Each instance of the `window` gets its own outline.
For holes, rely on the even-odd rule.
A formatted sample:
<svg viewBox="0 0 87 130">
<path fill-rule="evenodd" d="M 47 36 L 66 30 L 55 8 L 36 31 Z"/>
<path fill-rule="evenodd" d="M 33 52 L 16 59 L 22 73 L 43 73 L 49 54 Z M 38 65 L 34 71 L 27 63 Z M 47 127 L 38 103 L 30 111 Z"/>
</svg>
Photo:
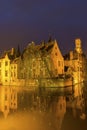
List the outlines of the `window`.
<svg viewBox="0 0 87 130">
<path fill-rule="evenodd" d="M 5 66 L 8 66 L 8 61 L 5 61 Z"/>
<path fill-rule="evenodd" d="M 8 82 L 6 78 L 5 82 Z"/>
<path fill-rule="evenodd" d="M 5 102 L 7 99 L 7 94 L 5 94 Z"/>
<path fill-rule="evenodd" d="M 63 61 L 61 61 L 61 64 L 63 68 Z"/>
<path fill-rule="evenodd" d="M 14 96 L 14 101 L 16 98 L 14 94 Z"/>
<path fill-rule="evenodd" d="M 14 69 L 16 69 L 16 66 L 14 66 Z"/>
<path fill-rule="evenodd" d="M 1 69 L 0 71 L 0 76 L 1 74 Z"/>
<path fill-rule="evenodd" d="M 6 78 L 8 75 L 8 71 L 6 69 L 5 74 Z"/>
<path fill-rule="evenodd" d="M 56 51 L 55 55 L 57 56 L 58 55 Z"/>
<path fill-rule="evenodd" d="M 0 63 L 0 68 L 1 66 L 1 61 Z"/>
<path fill-rule="evenodd" d="M 7 110 L 7 106 L 5 105 L 4 109 Z"/>
<path fill-rule="evenodd" d="M 58 66 L 60 66 L 60 61 L 58 61 Z"/>
</svg>

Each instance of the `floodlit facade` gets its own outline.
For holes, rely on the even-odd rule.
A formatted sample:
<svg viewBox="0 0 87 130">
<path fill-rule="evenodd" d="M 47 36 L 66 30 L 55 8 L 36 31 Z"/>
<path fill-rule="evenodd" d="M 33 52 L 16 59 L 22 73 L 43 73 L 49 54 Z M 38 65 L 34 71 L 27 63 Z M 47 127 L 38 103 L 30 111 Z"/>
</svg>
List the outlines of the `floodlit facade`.
<svg viewBox="0 0 87 130">
<path fill-rule="evenodd" d="M 56 40 L 51 40 L 47 42 L 48 43 L 43 42 L 37 45 L 33 42 L 29 43 L 23 51 L 21 55 L 20 56 L 19 47 L 17 51 L 13 48 L 3 53 L 0 58 L 0 84 L 3 85 L 8 85 L 27 86 L 40 86 L 40 84 L 43 84 L 43 86 L 58 86 L 72 85 L 72 79 L 74 84 L 80 82 L 84 81 L 86 74 L 86 57 L 83 52 L 80 39 L 76 39 L 75 42 L 75 47 L 74 51 L 71 51 L 63 57 Z M 68 79 L 67 82 L 64 80 L 68 78 Z M 69 82 L 69 78 L 71 78 L 70 80 Z"/>
<path fill-rule="evenodd" d="M 0 59 L 0 83 L 2 84 L 3 82 L 3 86 L 5 84 L 9 85 L 10 81 L 10 59 L 9 59 L 7 54 L 6 53 L 5 57 Z"/>
<path fill-rule="evenodd" d="M 3 85 L 11 85 L 13 81 L 16 81 L 17 77 L 17 63 L 15 62 L 17 57 L 16 54 L 16 52 L 14 48 L 13 48 L 10 50 L 6 51 L 1 55 L 0 60 L 0 84 Z"/>
<path fill-rule="evenodd" d="M 74 51 L 70 51 L 69 53 L 64 56 L 64 61 L 65 69 L 65 73 L 67 76 L 71 76 L 73 79 L 73 84 L 75 84 L 79 82 L 83 82 L 85 78 L 86 72 L 85 74 L 86 66 L 86 57 L 84 53 L 83 52 L 81 44 L 81 40 L 80 39 L 76 39 L 75 42 L 75 47 Z"/>
<path fill-rule="evenodd" d="M 58 77 L 61 75 L 64 75 L 64 60 L 60 50 L 58 46 L 58 44 L 56 40 L 52 41 L 51 41 L 47 43 L 42 42 L 41 44 L 37 45 L 36 46 L 34 42 L 28 44 L 28 45 L 24 50 L 20 58 L 19 57 L 18 66 L 18 79 L 21 81 L 23 81 L 22 78 L 23 80 L 24 78 L 24 82 L 22 83 L 30 85 L 35 85 L 43 81 L 45 82 L 43 84 L 47 82 L 50 82 L 45 79 L 50 79 Z"/>
</svg>

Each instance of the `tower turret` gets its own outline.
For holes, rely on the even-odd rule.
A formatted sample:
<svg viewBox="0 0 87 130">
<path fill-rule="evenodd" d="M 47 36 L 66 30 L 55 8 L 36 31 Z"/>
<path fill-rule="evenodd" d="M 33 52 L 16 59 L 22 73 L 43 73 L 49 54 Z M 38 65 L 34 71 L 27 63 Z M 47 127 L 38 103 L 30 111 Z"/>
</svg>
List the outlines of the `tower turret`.
<svg viewBox="0 0 87 130">
<path fill-rule="evenodd" d="M 75 49 L 78 53 L 82 53 L 82 50 L 81 41 L 78 37 L 78 39 L 75 39 Z"/>
</svg>

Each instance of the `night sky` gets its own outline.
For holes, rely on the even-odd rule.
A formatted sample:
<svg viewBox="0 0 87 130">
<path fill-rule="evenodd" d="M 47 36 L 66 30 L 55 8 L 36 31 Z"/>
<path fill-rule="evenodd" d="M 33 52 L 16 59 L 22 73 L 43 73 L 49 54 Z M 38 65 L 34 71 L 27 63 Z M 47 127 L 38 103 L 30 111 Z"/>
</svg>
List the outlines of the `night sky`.
<svg viewBox="0 0 87 130">
<path fill-rule="evenodd" d="M 37 44 L 44 40 L 47 41 L 50 35 L 55 39 L 57 40 L 60 48 L 63 54 L 67 53 L 69 51 L 74 49 L 74 42 L 75 38 L 81 38 L 82 42 L 82 46 L 85 53 L 87 54 L 87 47 L 86 49 L 87 41 L 87 0 L 0 0 L 0 51 L 3 51 L 9 49 L 13 47 L 17 48 L 18 44 L 22 50 L 29 42 L 33 41 Z"/>
</svg>

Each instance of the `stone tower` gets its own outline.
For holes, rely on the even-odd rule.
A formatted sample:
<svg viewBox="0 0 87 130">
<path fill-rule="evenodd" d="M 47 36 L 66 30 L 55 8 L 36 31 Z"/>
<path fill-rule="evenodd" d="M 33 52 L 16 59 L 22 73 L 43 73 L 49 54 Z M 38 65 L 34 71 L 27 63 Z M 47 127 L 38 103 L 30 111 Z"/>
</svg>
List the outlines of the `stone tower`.
<svg viewBox="0 0 87 130">
<path fill-rule="evenodd" d="M 81 41 L 78 37 L 78 39 L 75 39 L 75 49 L 78 53 L 82 53 L 82 50 Z"/>
</svg>

